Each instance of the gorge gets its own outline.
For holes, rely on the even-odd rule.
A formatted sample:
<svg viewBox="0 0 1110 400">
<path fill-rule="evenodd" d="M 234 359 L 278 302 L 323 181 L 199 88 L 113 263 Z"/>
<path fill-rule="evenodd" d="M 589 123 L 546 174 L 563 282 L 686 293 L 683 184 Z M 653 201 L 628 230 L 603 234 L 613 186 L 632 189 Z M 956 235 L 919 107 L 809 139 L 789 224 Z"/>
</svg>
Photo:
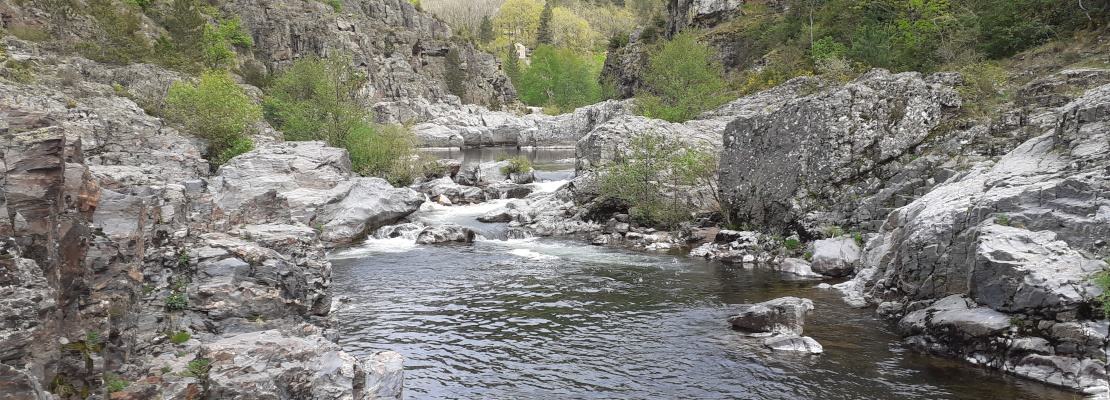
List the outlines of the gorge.
<svg viewBox="0 0 1110 400">
<path fill-rule="evenodd" d="M 264 114 L 245 129 L 251 148 L 216 165 L 212 139 L 169 119 L 167 95 L 178 82 L 196 82 L 189 67 L 108 59 L 122 46 L 94 2 L 0 1 L 0 278 L 0 399 L 149 399 L 700 398 L 1107 398 L 1110 337 L 1105 288 L 1096 280 L 1110 268 L 1110 80 L 1102 44 L 1091 44 L 1085 58 L 1060 68 L 1037 65 L 1055 52 L 1038 48 L 1014 57 L 1013 90 L 988 101 L 979 96 L 980 77 L 968 71 L 915 72 L 870 68 L 848 78 L 804 74 L 730 100 L 681 123 L 644 116 L 637 99 L 650 40 L 641 27 L 608 53 L 602 74 L 614 79 L 614 98 L 560 113 L 522 104 L 500 58 L 409 1 L 233 1 L 193 8 L 210 21 L 239 21 L 255 47 L 231 47 L 233 86 Z M 317 140 L 286 140 L 264 84 L 309 55 L 349 57 L 359 89 L 352 96 L 376 124 L 402 127 L 426 148 L 400 158 L 434 165 L 402 183 L 362 171 L 352 150 Z M 684 220 L 664 228 L 641 208 L 612 195 L 612 180 L 650 134 L 666 151 L 711 154 L 713 170 L 680 182 L 675 169 L 648 179 L 654 202 L 683 206 Z M 667 4 L 660 37 L 702 28 L 729 70 L 745 69 L 750 44 L 723 29 L 749 13 L 789 13 L 791 2 L 743 2 L 677 1 Z M 820 347 L 770 344 L 778 333 L 731 329 L 728 319 L 758 303 L 789 296 L 812 301 L 803 333 Z M 176 2 L 109 3 L 133 11 L 137 36 L 153 42 L 172 35 Z M 1104 31 L 1096 31 L 1085 43 L 1104 43 Z M 455 70 L 467 71 L 459 82 L 446 79 Z"/>
</svg>

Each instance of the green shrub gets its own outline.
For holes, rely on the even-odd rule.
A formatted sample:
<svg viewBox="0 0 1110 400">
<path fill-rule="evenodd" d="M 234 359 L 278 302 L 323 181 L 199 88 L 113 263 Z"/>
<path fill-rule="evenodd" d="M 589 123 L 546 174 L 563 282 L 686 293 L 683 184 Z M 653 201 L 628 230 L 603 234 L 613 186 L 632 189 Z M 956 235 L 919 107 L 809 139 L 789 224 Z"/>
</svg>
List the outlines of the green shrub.
<svg viewBox="0 0 1110 400">
<path fill-rule="evenodd" d="M 130 382 L 122 380 L 109 380 L 106 385 L 106 387 L 109 393 L 112 393 L 120 391 L 129 386 L 130 386 Z"/>
<path fill-rule="evenodd" d="M 204 358 L 198 358 L 193 360 L 188 363 L 188 370 L 193 374 L 199 378 L 208 376 L 207 374 L 211 368 L 211 360 Z"/>
<path fill-rule="evenodd" d="M 109 0 L 92 0 L 88 3 L 91 15 L 97 20 L 97 26 L 104 30 L 104 35 L 102 39 L 86 48 L 85 56 L 100 61 L 122 64 L 145 61 L 149 58 L 152 49 L 148 40 L 142 31 L 141 8 L 133 4 L 119 4 Z"/>
<path fill-rule="evenodd" d="M 35 42 L 41 42 L 48 41 L 50 37 L 48 32 L 40 26 L 33 26 L 18 24 L 13 24 L 4 29 L 7 33 L 20 39 L 23 40 Z"/>
<path fill-rule="evenodd" d="M 1096 285 L 1102 289 L 1102 293 L 1094 300 L 1101 305 L 1101 309 L 1105 315 L 1110 316 L 1110 268 L 1105 268 L 1100 272 L 1093 276 L 1092 280 Z"/>
<path fill-rule="evenodd" d="M 188 299 L 187 294 L 173 292 L 166 298 L 165 303 L 165 307 L 169 310 L 183 310 L 187 308 L 188 304 Z"/>
<path fill-rule="evenodd" d="M 533 168 L 533 164 L 524 156 L 518 156 L 507 159 L 509 165 L 504 166 L 499 170 L 504 174 L 522 173 L 529 171 Z"/>
<path fill-rule="evenodd" d="M 354 171 L 364 176 L 381 177 L 396 186 L 406 186 L 412 183 L 416 177 L 424 175 L 432 168 L 428 164 L 435 164 L 434 158 L 416 149 L 417 140 L 407 127 L 396 125 L 374 125 L 361 128 L 353 133 L 345 146 L 348 150 Z"/>
<path fill-rule="evenodd" d="M 185 129 L 209 142 L 208 157 L 213 167 L 220 165 L 236 155 L 249 151 L 253 147 L 246 129 L 262 117 L 261 107 L 253 104 L 242 88 L 229 78 L 225 71 L 210 71 L 203 74 L 195 84 L 183 81 L 176 82 L 168 91 L 164 113 L 166 120 L 183 125 Z"/>
<path fill-rule="evenodd" d="M 673 40 L 665 43 L 656 51 L 651 54 L 643 79 L 643 90 L 637 95 L 642 115 L 674 122 L 680 122 L 692 119 L 700 113 L 716 107 L 728 101 L 727 85 L 721 77 L 722 68 L 713 58 L 711 51 L 705 43 L 696 43 L 694 33 L 684 33 L 675 36 Z"/>
<path fill-rule="evenodd" d="M 184 331 L 179 331 L 171 336 L 171 340 L 174 344 L 178 344 L 183 343 L 187 341 L 191 338 L 190 334 Z"/>
<path fill-rule="evenodd" d="M 800 248 L 801 247 L 801 243 L 798 239 L 792 238 L 787 238 L 783 243 L 784 248 L 788 250 L 795 250 Z"/>
<path fill-rule="evenodd" d="M 445 59 L 445 65 L 444 80 L 450 93 L 457 96 L 465 102 L 467 75 L 467 71 L 462 68 L 462 61 L 460 57 L 459 52 L 456 47 L 452 46 L 447 53 Z"/>
<path fill-rule="evenodd" d="M 355 70 L 349 55 L 340 54 L 324 59 L 311 54 L 298 60 L 287 70 L 276 78 L 264 105 L 266 118 L 278 129 L 284 132 L 286 140 L 322 140 L 335 147 L 344 147 L 350 135 L 368 128 L 369 113 L 366 106 L 358 100 L 357 93 L 366 82 L 366 78 Z"/>
<path fill-rule="evenodd" d="M 716 172 L 717 163 L 713 152 L 691 146 L 675 139 L 670 139 L 660 134 L 646 133 L 632 138 L 628 146 L 619 150 L 613 161 L 600 169 L 600 199 L 615 199 L 628 206 L 630 215 L 641 225 L 652 225 L 665 229 L 675 228 L 680 223 L 691 219 L 693 194 L 689 188 L 694 185 L 709 183 Z"/>
</svg>

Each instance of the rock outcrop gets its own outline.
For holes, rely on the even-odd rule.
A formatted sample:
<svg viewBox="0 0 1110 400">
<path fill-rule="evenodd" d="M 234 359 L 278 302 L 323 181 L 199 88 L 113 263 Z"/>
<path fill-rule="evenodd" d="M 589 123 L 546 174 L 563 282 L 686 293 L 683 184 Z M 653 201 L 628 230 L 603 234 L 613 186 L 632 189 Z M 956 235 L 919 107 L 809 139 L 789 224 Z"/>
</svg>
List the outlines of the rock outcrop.
<svg viewBox="0 0 1110 400">
<path fill-rule="evenodd" d="M 1094 88 L 1058 110 L 1056 122 L 1050 130 L 1025 142 L 995 162 L 986 162 L 940 185 L 917 200 L 890 213 L 879 236 L 867 244 L 860 273 L 853 280 L 839 286 L 853 303 L 878 305 L 880 313 L 898 319 L 909 342 L 922 349 L 951 355 L 1035 379 L 1091 393 L 1107 390 L 1104 352 L 1108 345 L 1106 316 L 1094 312 L 1092 299 L 1102 291 L 1088 279 L 1107 265 L 1091 254 L 1105 254 L 1104 241 L 1110 231 L 1110 206 L 1107 170 L 1110 160 L 1110 85 Z"/>
<path fill-rule="evenodd" d="M 418 233 L 416 240 L 416 244 L 435 244 L 458 243 L 469 243 L 473 242 L 477 235 L 472 229 L 453 223 L 439 224 L 441 225 L 428 226 Z"/>
<path fill-rule="evenodd" d="M 81 65 L 88 68 L 71 83 L 62 85 L 61 78 L 44 78 L 40 84 L 13 85 L 0 81 L 0 92 L 8 99 L 0 109 L 0 269 L 0 393 L 18 398 L 49 398 L 87 393 L 93 398 L 109 398 L 103 377 L 112 374 L 132 385 L 112 398 L 202 398 L 208 389 L 228 391 L 227 381 L 221 371 L 232 371 L 256 349 L 231 346 L 211 360 L 201 347 L 222 341 L 253 342 L 256 331 L 297 337 L 289 352 L 274 352 L 265 374 L 299 384 L 310 382 L 328 392 L 396 398 L 400 395 L 399 357 L 385 353 L 364 361 L 333 355 L 335 334 L 329 321 L 331 270 L 324 253 L 328 247 L 351 239 L 373 226 L 407 215 L 423 198 L 408 189 L 396 190 L 379 180 L 351 176 L 345 152 L 308 143 L 297 153 L 298 144 L 272 145 L 247 154 L 223 176 L 212 176 L 202 155 L 205 144 L 149 116 L 132 100 L 117 97 L 111 86 L 81 76 L 122 76 L 132 73 L 74 57 L 41 67 L 36 74 Z M 35 46 L 17 47 L 5 56 L 44 61 Z M 293 398 L 279 390 L 274 398 Z M 213 365 L 213 375 L 207 375 L 204 365 Z M 315 222 L 325 233 L 307 225 Z M 275 176 L 286 171 L 288 180 Z"/>
<path fill-rule="evenodd" d="M 500 72 L 500 60 L 476 48 L 468 41 L 456 36 L 450 27 L 430 14 L 417 11 L 413 4 L 405 0 L 338 1 L 340 12 L 324 2 L 293 0 L 276 3 L 254 0 L 240 0 L 223 6 L 226 10 L 239 16 L 252 37 L 257 60 L 263 68 L 279 71 L 291 65 L 292 61 L 309 54 L 328 55 L 347 53 L 368 78 L 368 85 L 360 95 L 370 103 L 420 98 L 436 100 L 458 95 L 463 103 L 489 105 L 512 104 L 516 102 L 516 93 L 507 76 Z M 448 67 L 463 70 L 465 78 L 459 83 L 464 93 L 451 93 L 447 83 Z M 459 65 L 449 64 L 447 55 L 450 51 L 458 54 Z"/>
<path fill-rule="evenodd" d="M 400 219 L 418 210 L 424 198 L 413 190 L 405 188 L 395 188 L 381 178 L 363 178 L 353 175 L 346 150 L 330 147 L 322 142 L 284 142 L 265 146 L 234 158 L 219 168 L 218 175 L 209 185 L 215 197 L 215 205 L 219 211 L 227 215 L 231 224 L 250 223 L 298 223 L 319 228 L 322 232 L 321 239 L 332 244 L 348 243 L 365 236 L 368 231 Z"/>
<path fill-rule="evenodd" d="M 876 69 L 835 90 L 822 92 L 790 101 L 773 112 L 735 119 L 725 131 L 720 178 L 721 195 L 735 221 L 741 221 L 766 232 L 797 232 L 805 238 L 814 237 L 825 226 L 856 227 L 885 218 L 885 204 L 896 195 L 924 188 L 927 175 L 905 172 L 918 170 L 909 159 L 899 161 L 902 156 L 916 149 L 951 112 L 961 105 L 958 93 L 944 82 L 950 81 L 945 74 L 924 78 L 916 73 L 893 74 Z"/>
</svg>

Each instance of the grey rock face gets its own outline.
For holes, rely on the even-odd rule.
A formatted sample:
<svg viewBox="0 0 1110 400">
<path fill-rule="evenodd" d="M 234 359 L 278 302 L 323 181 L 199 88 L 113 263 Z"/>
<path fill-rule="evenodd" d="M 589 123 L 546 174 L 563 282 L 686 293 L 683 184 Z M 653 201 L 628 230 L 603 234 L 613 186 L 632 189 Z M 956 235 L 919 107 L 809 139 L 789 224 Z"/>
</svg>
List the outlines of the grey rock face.
<svg viewBox="0 0 1110 400">
<path fill-rule="evenodd" d="M 453 32 L 446 24 L 429 14 L 418 11 L 406 0 L 377 0 L 342 3 L 342 13 L 336 13 L 330 5 L 318 2 L 294 0 L 277 3 L 253 0 L 242 0 L 226 5 L 230 11 L 241 17 L 244 27 L 251 32 L 258 61 L 279 71 L 285 69 L 295 60 L 309 54 L 328 55 L 343 52 L 351 53 L 353 63 L 366 73 L 369 81 L 361 94 L 368 103 L 416 98 L 439 99 L 452 96 L 445 79 L 447 53 L 452 49 L 459 53 L 460 68 L 465 70 L 463 102 L 473 104 L 513 104 L 517 96 L 507 77 L 499 71 L 499 60 L 464 41 L 452 40 Z"/>
<path fill-rule="evenodd" d="M 473 147 L 510 145 L 521 146 L 571 146 L 597 126 L 613 118 L 631 114 L 628 102 L 607 101 L 579 108 L 570 113 L 554 116 L 538 113 L 523 115 L 499 111 L 493 111 L 481 106 L 440 103 L 433 104 L 423 100 L 408 101 L 376 104 L 375 109 L 380 111 L 379 121 L 394 123 L 417 123 L 413 128 L 413 132 L 421 141 L 423 146 L 436 147 Z"/>
<path fill-rule="evenodd" d="M 960 106 L 959 94 L 950 87 L 924 79 L 917 73 L 891 74 L 883 70 L 873 70 L 840 88 L 792 100 L 771 113 L 738 118 L 725 129 L 721 164 L 720 183 L 722 197 L 735 217 L 765 231 L 800 231 L 804 234 L 813 234 L 821 224 L 841 225 L 850 219 L 873 219 L 874 215 L 857 216 L 860 194 L 876 193 L 885 177 L 883 166 L 921 143 L 944 118 L 948 111 Z M 865 189 L 854 197 L 840 192 L 840 187 L 849 181 L 874 179 L 878 186 Z"/>
<path fill-rule="evenodd" d="M 962 357 L 975 362 L 1078 390 L 1095 390 L 1106 378 L 1101 354 L 1109 343 L 1096 327 L 1078 341 L 1064 338 L 1074 336 L 1051 328 L 1059 324 L 1107 326 L 1106 320 L 1094 321 L 1081 310 L 1091 307 L 1091 299 L 1101 292 L 1087 280 L 1105 264 L 1089 256 L 1110 232 L 1107 167 L 1110 156 L 1110 112 L 1110 85 L 1090 90 L 1060 110 L 1053 129 L 1018 146 L 995 163 L 985 163 L 937 187 L 919 199 L 889 214 L 881 235 L 867 245 L 861 270 L 853 280 L 839 286 L 853 299 L 879 306 L 886 315 L 902 319 L 903 330 L 917 347 Z M 1006 329 L 1004 321 L 1018 325 L 1020 336 L 1029 338 L 1013 345 L 1026 350 L 1009 352 L 1008 341 L 999 341 Z M 1031 345 L 1039 338 L 1055 344 L 1067 339 L 1074 343 L 1046 353 Z M 930 317 L 921 311 L 926 306 L 947 312 Z"/>
<path fill-rule="evenodd" d="M 454 223 L 447 223 L 440 225 L 425 227 L 418 235 L 416 239 L 416 244 L 442 244 L 454 242 L 461 243 L 470 243 L 474 241 L 476 234 L 473 230 Z"/>
<path fill-rule="evenodd" d="M 456 183 L 449 177 L 444 177 L 419 184 L 418 191 L 425 194 L 434 199 L 442 195 L 448 199 L 454 204 L 480 203 L 487 200 L 487 194 L 481 189 L 476 187 L 460 185 Z"/>
<path fill-rule="evenodd" d="M 801 335 L 803 330 L 805 315 L 813 310 L 812 300 L 793 297 L 784 297 L 753 305 L 738 315 L 729 318 L 729 322 L 733 327 L 755 332 L 766 332 L 795 335 Z"/>
<path fill-rule="evenodd" d="M 813 242 L 813 254 L 811 260 L 812 271 L 826 276 L 835 277 L 851 275 L 860 262 L 861 250 L 853 238 L 846 236 L 836 238 L 820 240 Z"/>
<path fill-rule="evenodd" d="M 285 142 L 261 147 L 234 158 L 219 168 L 217 178 L 212 181 L 216 207 L 227 215 L 231 224 L 248 223 L 272 223 L 287 224 L 296 221 L 311 226 L 323 227 L 322 239 L 332 244 L 346 243 L 364 236 L 368 230 L 396 220 L 415 212 L 423 201 L 423 196 L 408 188 L 396 189 L 380 178 L 354 178 L 346 150 L 327 146 L 322 142 Z"/>
</svg>

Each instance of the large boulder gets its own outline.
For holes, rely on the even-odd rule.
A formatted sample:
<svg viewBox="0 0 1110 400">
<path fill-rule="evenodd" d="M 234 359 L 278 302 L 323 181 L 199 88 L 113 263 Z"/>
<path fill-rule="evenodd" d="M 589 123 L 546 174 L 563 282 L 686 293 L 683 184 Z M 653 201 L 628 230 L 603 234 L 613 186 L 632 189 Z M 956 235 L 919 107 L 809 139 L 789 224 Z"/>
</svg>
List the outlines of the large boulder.
<svg viewBox="0 0 1110 400">
<path fill-rule="evenodd" d="M 837 238 L 820 240 L 813 242 L 813 253 L 810 261 L 813 272 L 832 277 L 838 277 L 847 276 L 853 273 L 859 264 L 861 255 L 861 249 L 853 238 L 849 236 L 842 236 Z"/>
<path fill-rule="evenodd" d="M 321 228 L 323 241 L 331 245 L 348 243 L 366 235 L 367 231 L 402 218 L 419 209 L 424 197 L 409 188 L 394 188 L 381 178 L 358 178 L 353 174 L 346 150 L 328 146 L 322 142 L 287 142 L 263 146 L 234 158 L 219 168 L 218 177 L 210 181 L 210 186 L 215 195 L 215 205 L 232 225 L 244 223 L 298 223 Z"/>
<path fill-rule="evenodd" d="M 794 297 L 784 297 L 752 305 L 738 315 L 729 318 L 729 322 L 733 327 L 753 332 L 763 332 L 796 335 L 801 335 L 803 330 L 805 315 L 813 310 L 813 304 L 811 300 Z"/>
<path fill-rule="evenodd" d="M 901 169 L 891 162 L 916 148 L 954 110 L 961 105 L 958 93 L 940 76 L 924 78 L 917 72 L 894 74 L 876 68 L 841 87 L 792 100 L 771 112 L 735 119 L 724 131 L 724 150 L 721 155 L 720 190 L 726 206 L 737 220 L 768 232 L 798 231 L 805 237 L 814 236 L 825 225 L 846 226 L 884 217 L 881 203 L 867 197 L 887 186 L 903 185 L 910 191 L 923 185 L 916 178 L 898 175 Z M 859 209 L 864 201 L 872 206 Z"/>
<path fill-rule="evenodd" d="M 399 356 L 392 352 L 380 353 L 364 361 L 343 352 L 339 346 L 317 335 L 302 337 L 287 335 L 275 330 L 236 335 L 204 346 L 199 355 L 211 362 L 207 375 L 207 397 L 224 399 L 343 399 L 364 400 L 401 398 Z"/>
<path fill-rule="evenodd" d="M 452 180 L 449 176 L 425 182 L 420 184 L 418 190 L 433 199 L 444 196 L 454 204 L 480 203 L 487 200 L 487 194 L 481 189 L 476 187 L 460 185 Z"/>
</svg>

